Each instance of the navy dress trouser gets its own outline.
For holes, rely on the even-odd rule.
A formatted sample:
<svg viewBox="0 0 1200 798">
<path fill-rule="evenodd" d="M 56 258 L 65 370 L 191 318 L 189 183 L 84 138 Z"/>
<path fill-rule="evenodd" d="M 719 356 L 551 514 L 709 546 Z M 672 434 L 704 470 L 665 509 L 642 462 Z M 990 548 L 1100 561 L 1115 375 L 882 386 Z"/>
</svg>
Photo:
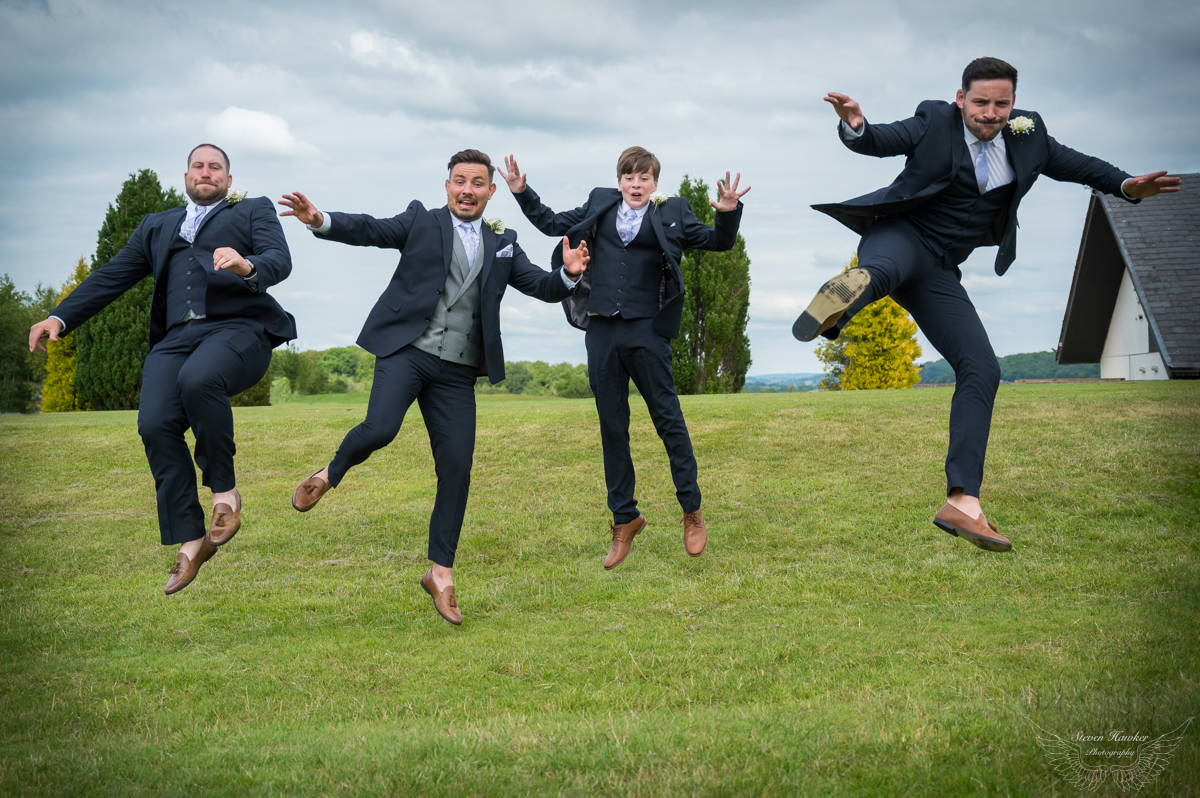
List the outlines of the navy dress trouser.
<svg viewBox="0 0 1200 798">
<path fill-rule="evenodd" d="M 340 483 L 349 469 L 365 461 L 375 451 L 388 445 L 398 434 L 407 411 L 415 399 L 418 403 L 429 435 L 437 479 L 436 497 L 429 527 L 428 559 L 439 565 L 452 568 L 464 518 L 469 490 L 476 431 L 476 403 L 474 390 L 477 368 L 447 361 L 411 346 L 406 346 L 394 354 L 376 359 L 373 383 L 365 420 L 346 435 L 329 467 L 329 483 L 334 488 Z"/>
<path fill-rule="evenodd" d="M 877 223 L 862 237 L 858 250 L 859 266 L 871 274 L 869 289 L 848 312 L 849 317 L 871 303 L 889 295 L 910 314 L 920 329 L 955 371 L 956 384 L 951 405 L 948 450 L 946 461 L 947 494 L 960 487 L 966 495 L 979 497 L 994 401 L 1002 373 L 980 318 L 961 283 L 961 272 L 956 268 L 945 268 L 940 257 L 925 244 L 919 231 L 902 220 Z"/>
<path fill-rule="evenodd" d="M 268 372 L 272 347 L 260 324 L 246 319 L 198 319 L 173 326 L 150 352 L 144 362 L 138 416 L 138 428 L 155 483 L 162 545 L 174 545 L 202 538 L 208 532 L 184 433 L 190 427 L 195 437 L 194 459 L 202 474 L 202 484 L 218 494 L 235 488 L 233 413 L 228 398 L 255 385 Z"/>
<path fill-rule="evenodd" d="M 621 317 L 591 316 L 585 336 L 589 377 L 599 417 L 609 507 L 617 524 L 628 523 L 639 516 L 635 495 L 635 473 L 629 445 L 629 382 L 632 378 L 644 400 L 656 430 L 667 451 L 678 501 L 685 513 L 701 509 L 701 495 L 697 480 L 697 466 L 688 432 L 674 387 L 670 339 L 653 332 L 653 318 L 625 319 Z"/>
</svg>

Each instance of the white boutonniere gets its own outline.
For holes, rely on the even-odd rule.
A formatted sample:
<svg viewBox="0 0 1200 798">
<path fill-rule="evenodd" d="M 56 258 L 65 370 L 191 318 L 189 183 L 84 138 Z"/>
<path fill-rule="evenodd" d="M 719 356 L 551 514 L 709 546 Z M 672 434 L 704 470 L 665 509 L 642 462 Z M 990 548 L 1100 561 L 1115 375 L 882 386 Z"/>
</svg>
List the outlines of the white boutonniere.
<svg viewBox="0 0 1200 798">
<path fill-rule="evenodd" d="M 649 197 L 649 201 L 656 206 L 660 205 L 668 200 L 667 196 L 659 191 L 654 191 Z"/>
<path fill-rule="evenodd" d="M 494 232 L 499 235 L 505 232 L 506 228 L 503 222 L 498 218 L 486 220 L 486 225 Z"/>
<path fill-rule="evenodd" d="M 1026 134 L 1034 130 L 1035 126 L 1035 119 L 1025 116 L 1021 116 L 1009 120 L 1008 125 L 1011 132 L 1015 135 L 1021 135 Z"/>
<path fill-rule="evenodd" d="M 248 192 L 240 190 L 231 190 L 227 195 L 225 199 L 231 205 L 239 202 L 246 198 Z"/>
</svg>

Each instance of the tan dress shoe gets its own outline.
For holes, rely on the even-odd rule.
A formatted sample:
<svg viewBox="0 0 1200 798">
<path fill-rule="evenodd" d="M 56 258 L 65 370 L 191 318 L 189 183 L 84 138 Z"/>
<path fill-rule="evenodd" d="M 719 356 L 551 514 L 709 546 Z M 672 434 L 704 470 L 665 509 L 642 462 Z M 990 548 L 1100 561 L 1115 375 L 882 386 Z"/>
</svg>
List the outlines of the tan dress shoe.
<svg viewBox="0 0 1200 798">
<path fill-rule="evenodd" d="M 701 511 L 699 509 L 693 512 L 683 514 L 683 538 L 686 550 L 689 556 L 695 557 L 701 555 L 705 549 L 708 541 L 708 535 L 706 526 L 703 520 Z"/>
<path fill-rule="evenodd" d="M 240 529 L 242 505 L 239 491 L 234 490 L 237 500 L 236 510 L 223 502 L 214 506 L 212 519 L 210 525 L 208 537 L 212 544 L 218 547 L 229 542 Z"/>
<path fill-rule="evenodd" d="M 170 595 L 180 591 L 189 585 L 196 577 L 201 566 L 217 553 L 217 547 L 205 536 L 202 541 L 200 549 L 194 559 L 190 559 L 181 551 L 178 555 L 176 564 L 168 572 L 170 576 L 165 587 L 165 594 Z"/>
<path fill-rule="evenodd" d="M 443 591 L 438 591 L 434 583 L 432 569 L 428 569 L 420 580 L 420 584 L 433 600 L 436 611 L 447 621 L 455 625 L 462 625 L 462 614 L 456 602 L 454 586 L 449 586 Z"/>
<path fill-rule="evenodd" d="M 297 511 L 306 512 L 316 505 L 321 497 L 330 489 L 329 483 L 325 480 L 318 477 L 320 469 L 311 476 L 299 484 L 292 494 L 292 505 Z"/>
<path fill-rule="evenodd" d="M 612 524 L 611 529 L 613 538 L 611 547 L 603 566 L 606 570 L 610 570 L 618 565 L 625 559 L 629 552 L 633 538 L 645 528 L 647 521 L 641 514 L 633 521 L 622 524 Z"/>
<path fill-rule="evenodd" d="M 1012 544 L 1008 539 L 998 533 L 997 527 L 988 521 L 982 512 L 975 520 L 948 502 L 935 515 L 934 524 L 949 534 L 963 538 L 983 549 L 995 552 L 1006 552 L 1012 550 Z"/>
</svg>

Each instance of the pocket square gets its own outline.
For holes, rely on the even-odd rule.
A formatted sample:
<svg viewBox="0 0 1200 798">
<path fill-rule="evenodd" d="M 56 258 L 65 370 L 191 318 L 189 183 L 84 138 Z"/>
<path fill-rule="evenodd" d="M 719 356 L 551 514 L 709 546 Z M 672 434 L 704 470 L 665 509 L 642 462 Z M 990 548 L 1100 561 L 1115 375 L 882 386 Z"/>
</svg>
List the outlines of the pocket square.
<svg viewBox="0 0 1200 798">
<path fill-rule="evenodd" d="M 509 244 L 502 249 L 497 252 L 494 257 L 513 257 L 513 245 Z"/>
<path fill-rule="evenodd" d="M 676 223 L 674 222 L 673 221 L 670 225 L 672 228 L 676 226 Z"/>
</svg>

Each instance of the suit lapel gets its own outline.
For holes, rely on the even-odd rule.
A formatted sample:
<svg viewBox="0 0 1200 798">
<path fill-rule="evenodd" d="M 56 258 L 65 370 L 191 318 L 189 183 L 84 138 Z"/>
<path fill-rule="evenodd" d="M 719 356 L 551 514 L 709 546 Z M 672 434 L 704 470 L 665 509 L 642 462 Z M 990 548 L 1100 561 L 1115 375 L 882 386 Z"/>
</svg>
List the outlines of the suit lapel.
<svg viewBox="0 0 1200 798">
<path fill-rule="evenodd" d="M 481 248 L 477 256 L 477 262 L 464 286 L 476 278 L 483 281 L 481 287 L 485 285 L 490 272 L 497 247 L 497 235 L 485 222 L 481 227 Z M 478 277 L 473 273 L 480 272 Z"/>
<path fill-rule="evenodd" d="M 169 258 L 170 246 L 174 237 L 179 235 L 179 230 L 186 215 L 186 205 L 166 212 L 163 219 L 164 234 L 159 237 L 156 246 L 154 266 L 154 274 L 155 280 L 165 272 Z"/>
<path fill-rule="evenodd" d="M 197 238 L 204 226 L 208 224 L 211 219 L 226 208 L 230 207 L 230 203 L 224 200 L 223 200 L 205 214 L 197 228 L 196 234 Z"/>
<path fill-rule="evenodd" d="M 670 257 L 670 250 L 669 250 L 661 218 L 660 206 L 652 204 L 646 213 L 649 217 L 660 248 L 664 254 Z"/>
<path fill-rule="evenodd" d="M 1001 133 L 1005 143 L 1006 154 L 1014 173 L 1017 184 L 1017 196 L 1021 196 L 1027 191 L 1030 182 L 1032 169 L 1025 162 L 1025 149 L 1023 139 L 1034 134 L 1014 135 L 1009 127 L 1005 125 Z M 1027 112 L 1022 112 L 1015 109 L 1009 118 L 1027 115 Z"/>
<path fill-rule="evenodd" d="M 453 244 L 452 236 L 455 235 L 448 206 L 444 206 L 443 208 L 433 212 L 438 217 L 441 228 L 444 258 L 444 274 L 448 276 L 451 263 Z"/>
<path fill-rule="evenodd" d="M 965 125 L 960 111 L 956 105 L 951 105 L 953 121 L 951 126 L 952 134 L 952 163 L 950 173 L 952 181 L 964 162 L 964 158 L 969 158 L 964 130 Z"/>
</svg>

